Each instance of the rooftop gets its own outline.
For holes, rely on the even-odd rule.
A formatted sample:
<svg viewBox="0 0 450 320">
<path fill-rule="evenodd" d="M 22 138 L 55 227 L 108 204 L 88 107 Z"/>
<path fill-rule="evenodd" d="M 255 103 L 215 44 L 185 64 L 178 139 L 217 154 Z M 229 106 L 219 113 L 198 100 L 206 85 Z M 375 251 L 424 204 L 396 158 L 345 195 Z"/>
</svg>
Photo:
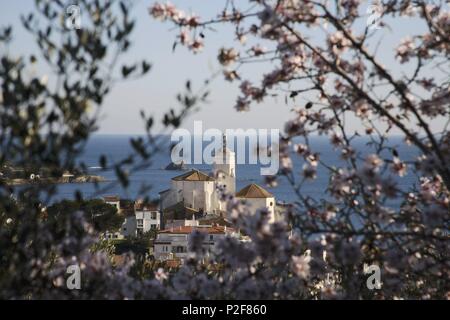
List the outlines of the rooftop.
<svg viewBox="0 0 450 320">
<path fill-rule="evenodd" d="M 198 170 L 195 169 L 188 172 L 178 176 L 177 176 L 171 179 L 177 181 L 214 181 L 216 180 L 212 177 Z"/>
<path fill-rule="evenodd" d="M 218 217 L 212 217 L 200 219 L 199 222 L 200 223 L 203 225 L 212 225 L 225 226 L 230 227 L 234 225 L 232 223 L 221 216 Z"/>
<path fill-rule="evenodd" d="M 260 186 L 256 184 L 251 184 L 240 190 L 240 191 L 236 193 L 236 197 L 241 198 L 270 198 L 274 197 L 273 195 L 266 190 Z"/>
<path fill-rule="evenodd" d="M 231 228 L 223 226 L 209 226 L 205 227 L 199 226 L 178 226 L 180 227 L 172 228 L 160 231 L 159 233 L 166 234 L 189 234 L 196 230 L 200 232 L 204 232 L 208 234 L 222 234 L 231 233 L 235 231 L 233 228 Z"/>
<path fill-rule="evenodd" d="M 105 202 L 115 202 L 120 201 L 120 197 L 116 195 L 107 195 L 109 196 L 104 196 L 103 198 Z"/>
</svg>

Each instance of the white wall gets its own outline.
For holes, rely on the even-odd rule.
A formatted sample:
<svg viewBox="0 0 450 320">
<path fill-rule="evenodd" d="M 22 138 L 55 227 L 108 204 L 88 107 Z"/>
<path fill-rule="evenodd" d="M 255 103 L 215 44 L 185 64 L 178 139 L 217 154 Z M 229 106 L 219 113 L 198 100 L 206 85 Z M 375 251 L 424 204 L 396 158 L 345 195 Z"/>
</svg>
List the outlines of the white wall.
<svg viewBox="0 0 450 320">
<path fill-rule="evenodd" d="M 177 202 L 184 200 L 185 205 L 192 208 L 198 210 L 202 209 L 206 212 L 211 213 L 217 208 L 217 202 L 215 194 L 215 181 L 173 181 L 172 185 L 175 191 L 173 192 L 176 194 Z"/>
<path fill-rule="evenodd" d="M 187 254 L 188 240 L 189 234 L 158 234 L 157 238 L 154 242 L 154 253 L 155 259 L 161 260 L 165 260 L 173 258 L 177 258 L 182 259 L 186 258 Z M 178 252 L 172 253 L 173 248 L 177 247 L 182 247 L 185 252 Z"/>
<path fill-rule="evenodd" d="M 153 251 L 155 259 L 160 260 L 164 260 L 176 258 L 183 260 L 188 257 L 189 251 L 188 253 L 189 234 L 179 234 L 161 233 L 163 234 L 158 234 L 158 236 L 154 243 L 154 251 Z M 225 237 L 225 234 L 213 234 L 211 235 L 207 234 L 203 244 L 203 248 L 208 252 L 214 252 L 218 239 Z M 183 252 L 173 252 L 173 248 L 174 249 L 178 247 L 182 247 Z"/>
<path fill-rule="evenodd" d="M 236 190 L 235 182 L 236 176 L 235 153 L 227 149 L 225 156 L 225 163 L 219 163 L 223 161 L 223 153 L 219 153 L 214 160 L 213 171 L 215 176 L 217 180 L 217 184 L 221 186 L 226 185 L 226 192 L 230 194 L 235 194 Z"/>
<path fill-rule="evenodd" d="M 275 200 L 272 196 L 272 198 L 246 198 L 244 199 L 248 207 L 249 211 L 253 214 L 255 214 L 258 210 L 267 208 L 269 212 L 270 216 L 269 222 L 271 223 L 275 222 Z"/>
<path fill-rule="evenodd" d="M 124 222 L 122 225 L 121 230 L 121 234 L 126 237 L 135 236 L 136 234 L 136 217 L 134 216 L 129 216 L 127 217 L 126 217 Z"/>
<path fill-rule="evenodd" d="M 161 225 L 160 223 L 161 219 L 161 215 L 159 211 L 135 211 L 135 215 L 126 217 L 124 222 L 121 228 L 121 234 L 126 237 L 132 237 L 136 236 L 138 232 L 143 233 L 147 232 L 152 229 L 152 224 L 156 230 L 159 230 Z M 142 220 L 142 227 L 138 228 L 138 220 Z M 156 213 L 156 219 L 152 219 L 152 213 Z"/>
<path fill-rule="evenodd" d="M 188 219 L 174 219 L 176 220 L 171 220 L 167 221 L 165 225 L 165 229 L 176 228 L 176 227 L 187 226 L 199 226 L 199 222 L 198 220 Z"/>
<path fill-rule="evenodd" d="M 153 229 L 158 230 L 160 229 L 161 221 L 161 216 L 159 211 L 136 210 L 135 212 L 137 228 L 136 231 L 139 232 L 144 233 L 150 231 L 153 227 Z M 138 221 L 142 221 L 142 226 L 141 228 Z M 152 217 L 155 216 L 154 218 Z"/>
</svg>

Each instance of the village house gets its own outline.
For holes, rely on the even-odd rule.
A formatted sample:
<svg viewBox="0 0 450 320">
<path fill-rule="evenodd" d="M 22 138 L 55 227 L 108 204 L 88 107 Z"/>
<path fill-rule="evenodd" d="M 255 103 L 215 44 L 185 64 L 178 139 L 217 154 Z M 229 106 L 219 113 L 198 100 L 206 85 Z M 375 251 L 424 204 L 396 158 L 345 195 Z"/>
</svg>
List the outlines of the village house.
<svg viewBox="0 0 450 320">
<path fill-rule="evenodd" d="M 195 214 L 192 214 L 192 218 L 190 219 L 173 219 L 165 221 L 165 225 L 164 225 L 166 229 L 174 228 L 182 226 L 192 226 L 194 227 L 199 226 L 199 219 L 198 221 L 195 217 Z"/>
<path fill-rule="evenodd" d="M 138 236 L 143 234 L 151 230 L 159 230 L 161 225 L 161 215 L 157 205 L 152 203 L 144 203 L 139 200 L 135 202 L 134 210 L 135 214 L 136 228 L 136 235 Z"/>
<path fill-rule="evenodd" d="M 136 216 L 134 210 L 134 206 L 130 208 L 125 208 L 121 211 L 124 216 L 124 221 L 121 228 L 121 234 L 126 238 L 131 237 L 135 237 L 136 235 L 136 229 L 137 225 L 136 220 Z"/>
<path fill-rule="evenodd" d="M 250 213 L 255 214 L 259 210 L 267 210 L 269 217 L 269 222 L 271 223 L 275 222 L 275 199 L 273 195 L 266 190 L 260 186 L 256 184 L 250 184 L 243 188 L 238 192 L 236 193 L 235 197 L 245 202 Z"/>
<path fill-rule="evenodd" d="M 117 196 L 105 196 L 103 198 L 105 202 L 116 207 L 118 210 L 118 214 L 124 215 L 124 221 L 119 232 L 109 232 L 104 235 L 109 239 L 120 239 L 139 236 L 151 230 L 159 230 L 161 227 L 161 222 L 162 218 L 158 206 L 153 203 L 144 203 L 141 199 L 134 202 L 126 200 L 122 200 Z"/>
<path fill-rule="evenodd" d="M 121 210 L 120 201 L 120 197 L 116 195 L 110 195 L 108 196 L 104 196 L 103 198 L 104 202 L 111 205 L 116 207 L 118 213 L 119 211 L 119 214 Z"/>
<path fill-rule="evenodd" d="M 195 169 L 181 175 L 172 178 L 170 189 L 160 193 L 161 207 L 164 210 L 181 203 L 187 208 L 206 213 L 214 213 L 218 207 L 217 202 L 217 198 L 214 178 L 198 170 Z"/>
<path fill-rule="evenodd" d="M 202 225 L 197 226 L 181 226 L 160 231 L 154 242 L 154 251 L 153 251 L 155 259 L 163 261 L 176 259 L 182 261 L 187 258 L 189 253 L 188 248 L 189 240 L 192 232 L 196 230 L 197 231 L 205 233 L 205 236 L 203 244 L 203 248 L 209 253 L 214 251 L 218 240 L 227 236 L 238 236 L 238 233 L 232 228 L 224 226 Z"/>
</svg>

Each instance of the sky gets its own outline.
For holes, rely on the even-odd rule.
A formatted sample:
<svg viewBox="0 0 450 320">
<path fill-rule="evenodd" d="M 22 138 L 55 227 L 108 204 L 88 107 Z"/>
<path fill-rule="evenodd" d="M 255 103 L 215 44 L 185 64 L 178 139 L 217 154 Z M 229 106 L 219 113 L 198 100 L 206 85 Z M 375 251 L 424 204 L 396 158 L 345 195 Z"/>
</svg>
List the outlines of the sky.
<svg viewBox="0 0 450 320">
<path fill-rule="evenodd" d="M 154 20 L 148 13 L 148 9 L 154 1 L 146 0 L 136 0 L 131 14 L 136 18 L 136 26 L 132 36 L 132 48 L 121 61 L 128 62 L 137 62 L 145 59 L 151 63 L 153 67 L 147 75 L 139 79 L 116 84 L 109 96 L 105 99 L 101 114 L 98 133 L 107 134 L 140 134 L 145 132 L 139 114 L 140 110 L 159 118 L 168 107 L 178 107 L 175 97 L 178 92 L 182 92 L 187 78 L 192 81 L 194 89 L 199 87 L 205 80 L 220 69 L 217 59 L 218 49 L 222 46 L 231 46 L 233 42 L 233 30 L 229 27 L 219 27 L 216 32 L 206 31 L 206 48 L 200 53 L 194 55 L 185 48 L 179 47 L 172 53 L 172 47 L 176 32 L 170 24 Z M 217 128 L 221 130 L 241 128 L 245 129 L 250 128 L 282 129 L 286 121 L 292 118 L 291 108 L 305 104 L 300 98 L 296 103 L 285 104 L 284 97 L 269 99 L 263 103 L 252 106 L 251 112 L 237 113 L 234 108 L 236 98 L 239 93 L 238 84 L 226 82 L 222 77 L 218 77 L 210 86 L 211 95 L 208 103 L 201 106 L 201 110 L 188 118 L 182 126 L 192 131 L 194 120 L 202 120 L 204 128 Z M 17 54 L 36 53 L 37 48 L 32 37 L 22 28 L 19 15 L 31 12 L 34 8 L 34 0 L 0 0 L 0 26 L 13 25 L 14 41 L 10 51 Z M 393 51 L 400 38 L 417 31 L 423 26 L 399 19 L 393 23 L 395 34 L 387 29 L 378 31 L 383 38 L 378 58 L 390 69 L 396 70 L 398 64 L 393 58 Z M 224 1 L 180 0 L 171 2 L 186 11 L 198 14 L 202 17 L 214 17 L 223 7 Z M 257 80 L 262 71 L 260 66 L 248 66 L 246 71 L 250 80 Z M 349 121 L 348 124 L 351 129 L 361 129 L 355 122 Z"/>
</svg>

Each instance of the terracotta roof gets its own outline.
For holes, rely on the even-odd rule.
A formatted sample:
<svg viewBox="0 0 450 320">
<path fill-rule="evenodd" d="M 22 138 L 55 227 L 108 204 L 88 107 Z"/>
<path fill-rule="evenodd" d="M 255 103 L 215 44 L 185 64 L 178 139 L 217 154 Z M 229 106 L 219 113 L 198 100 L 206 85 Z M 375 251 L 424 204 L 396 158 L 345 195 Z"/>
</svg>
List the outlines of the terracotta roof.
<svg viewBox="0 0 450 320">
<path fill-rule="evenodd" d="M 120 201 L 120 197 L 116 195 L 111 195 L 107 196 L 104 196 L 103 198 L 105 202 L 115 202 Z"/>
<path fill-rule="evenodd" d="M 222 217 L 213 217 L 211 218 L 207 218 L 199 219 L 199 223 L 202 225 L 214 225 L 231 227 L 233 224 Z"/>
<path fill-rule="evenodd" d="M 274 196 L 273 195 L 260 186 L 256 184 L 250 184 L 242 189 L 238 192 L 236 193 L 236 197 L 243 198 L 271 198 Z"/>
<path fill-rule="evenodd" d="M 115 255 L 117 254 L 113 255 L 112 260 L 113 260 L 113 264 L 117 266 L 123 266 L 125 264 L 126 260 L 126 256 L 124 255 Z"/>
<path fill-rule="evenodd" d="M 184 174 L 172 178 L 172 180 L 177 181 L 214 181 L 216 180 L 212 177 L 198 170 L 194 169 Z"/>
<path fill-rule="evenodd" d="M 179 260 L 169 259 L 165 261 L 166 266 L 169 268 L 177 268 L 181 265 L 181 261 Z"/>
<path fill-rule="evenodd" d="M 172 234 L 189 234 L 193 232 L 195 230 L 202 232 L 204 232 L 210 234 L 222 234 L 234 232 L 234 229 L 232 228 L 221 226 L 212 226 L 204 227 L 198 226 L 200 227 L 192 226 L 179 226 L 181 227 L 172 228 L 160 231 L 159 233 Z"/>
</svg>

